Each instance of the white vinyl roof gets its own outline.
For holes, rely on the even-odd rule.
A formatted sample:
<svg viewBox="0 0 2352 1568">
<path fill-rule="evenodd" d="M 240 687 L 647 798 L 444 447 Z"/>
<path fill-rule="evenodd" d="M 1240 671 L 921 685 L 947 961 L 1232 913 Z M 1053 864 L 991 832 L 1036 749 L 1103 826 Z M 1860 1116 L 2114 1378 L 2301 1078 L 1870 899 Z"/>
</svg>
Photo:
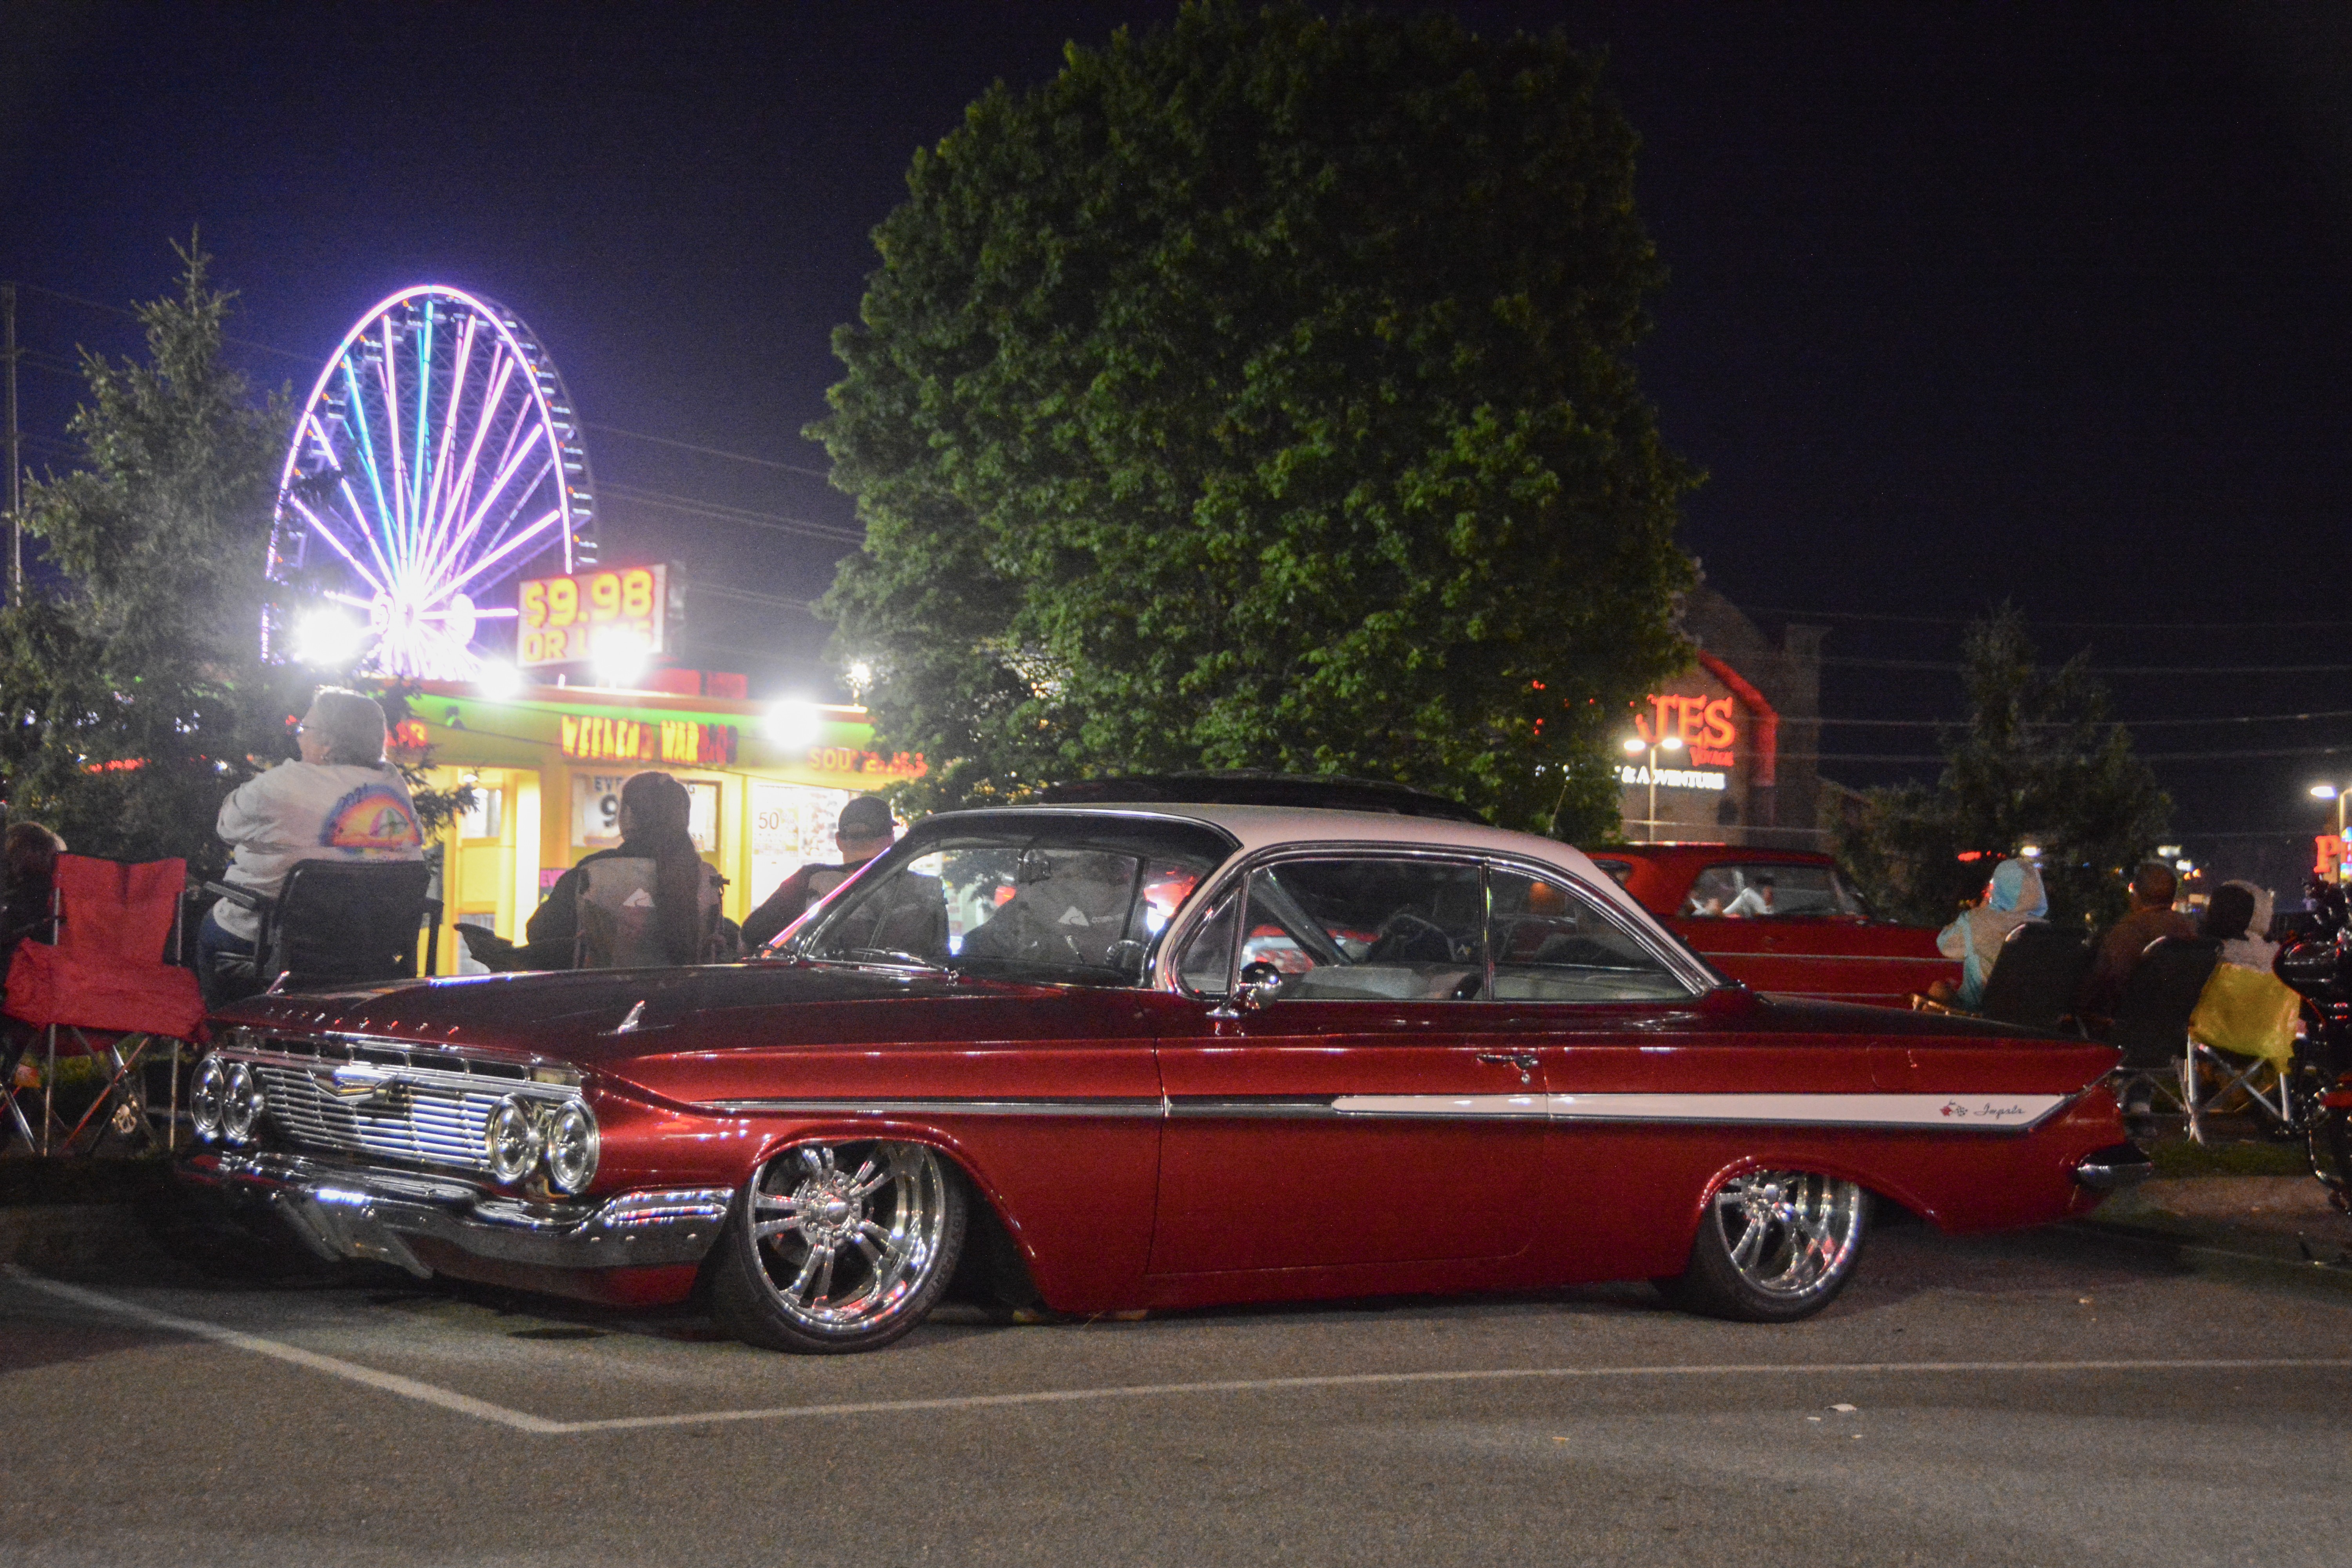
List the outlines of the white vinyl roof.
<svg viewBox="0 0 2352 1568">
<path fill-rule="evenodd" d="M 1319 844 L 1373 845 L 1453 849 L 1509 856 L 1549 866 L 1576 879 L 1647 927 L 1655 927 L 1654 919 L 1579 848 L 1538 836 L 1447 819 L 1382 813 L 1284 806 L 1178 804 L 1151 802 L 1023 805 L 976 810 L 1067 815 L 1171 818 L 1203 823 L 1222 828 L 1239 841 L 1243 856 L 1288 846 L 1308 847 Z"/>
</svg>

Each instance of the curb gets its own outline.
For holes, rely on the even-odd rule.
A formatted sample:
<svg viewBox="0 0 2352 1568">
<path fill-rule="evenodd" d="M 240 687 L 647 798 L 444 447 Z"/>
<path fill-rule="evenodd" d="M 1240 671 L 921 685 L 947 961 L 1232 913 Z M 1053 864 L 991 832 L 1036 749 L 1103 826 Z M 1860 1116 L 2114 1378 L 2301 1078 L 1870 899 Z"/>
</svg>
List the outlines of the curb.
<svg viewBox="0 0 2352 1568">
<path fill-rule="evenodd" d="M 128 1258 L 152 1254 L 156 1245 L 136 1205 L 126 1202 L 26 1205 L 0 1207 L 0 1263 L 17 1264 L 41 1272 L 79 1271 L 121 1264 Z"/>
</svg>

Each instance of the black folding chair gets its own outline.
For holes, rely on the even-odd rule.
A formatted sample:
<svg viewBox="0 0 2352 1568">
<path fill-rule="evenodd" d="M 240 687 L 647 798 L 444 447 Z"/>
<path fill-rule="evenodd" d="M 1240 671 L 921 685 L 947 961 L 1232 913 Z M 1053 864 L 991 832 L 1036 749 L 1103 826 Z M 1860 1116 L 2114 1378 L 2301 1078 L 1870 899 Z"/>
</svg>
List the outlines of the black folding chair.
<svg viewBox="0 0 2352 1568">
<path fill-rule="evenodd" d="M 1979 1011 L 1988 1018 L 2049 1033 L 2074 1032 L 2069 1027 L 2074 1000 L 2092 962 L 2093 951 L 2082 937 L 2039 921 L 2019 925 L 2008 934 L 1983 991 Z"/>
<path fill-rule="evenodd" d="M 2118 1100 L 2128 1114 L 2147 1114 L 2159 1098 L 2185 1115 L 2188 1110 L 2184 1075 L 2188 1048 L 2188 1022 L 2220 957 L 2220 942 L 2202 937 L 2166 937 L 2150 943 L 2125 982 L 2106 1040 L 2124 1053 L 2113 1079 Z"/>
<path fill-rule="evenodd" d="M 229 885 L 207 882 L 205 889 L 259 913 L 262 924 L 254 956 L 225 959 L 205 981 L 215 1004 L 263 991 L 300 991 L 415 977 L 421 932 L 428 934 L 425 973 L 433 973 L 432 949 L 436 946 L 442 905 L 427 896 L 433 868 L 424 862 L 362 862 L 308 860 L 292 867 L 275 899 Z"/>
</svg>

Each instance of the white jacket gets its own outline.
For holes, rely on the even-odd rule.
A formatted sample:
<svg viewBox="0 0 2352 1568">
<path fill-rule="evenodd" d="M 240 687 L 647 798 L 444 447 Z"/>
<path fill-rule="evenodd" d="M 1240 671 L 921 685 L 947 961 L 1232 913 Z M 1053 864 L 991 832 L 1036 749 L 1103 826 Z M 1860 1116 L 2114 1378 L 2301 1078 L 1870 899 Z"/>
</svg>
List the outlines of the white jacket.
<svg viewBox="0 0 2352 1568">
<path fill-rule="evenodd" d="M 294 760 L 278 765 L 230 794 L 221 807 L 215 831 L 235 850 L 225 881 L 275 897 L 292 866 L 305 859 L 415 861 L 422 858 L 422 836 L 406 784 L 393 767 L 310 763 Z M 226 933 L 250 942 L 259 938 L 259 915 L 225 899 L 214 906 L 213 918 Z"/>
</svg>

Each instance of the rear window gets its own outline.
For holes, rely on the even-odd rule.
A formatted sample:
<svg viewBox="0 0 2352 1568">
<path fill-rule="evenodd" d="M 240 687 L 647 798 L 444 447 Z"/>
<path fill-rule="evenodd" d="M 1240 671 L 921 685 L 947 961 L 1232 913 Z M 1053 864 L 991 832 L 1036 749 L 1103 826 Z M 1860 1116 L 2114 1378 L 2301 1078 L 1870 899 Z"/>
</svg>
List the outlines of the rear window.
<svg viewBox="0 0 2352 1568">
<path fill-rule="evenodd" d="M 1694 881 L 1680 913 L 1689 917 L 1772 918 L 1865 915 L 1866 909 L 1832 868 L 1821 865 L 1733 863 L 1708 866 Z"/>
<path fill-rule="evenodd" d="M 1633 865 L 1627 861 L 1604 858 L 1595 858 L 1592 863 L 1622 887 L 1627 884 L 1633 870 Z"/>
</svg>

